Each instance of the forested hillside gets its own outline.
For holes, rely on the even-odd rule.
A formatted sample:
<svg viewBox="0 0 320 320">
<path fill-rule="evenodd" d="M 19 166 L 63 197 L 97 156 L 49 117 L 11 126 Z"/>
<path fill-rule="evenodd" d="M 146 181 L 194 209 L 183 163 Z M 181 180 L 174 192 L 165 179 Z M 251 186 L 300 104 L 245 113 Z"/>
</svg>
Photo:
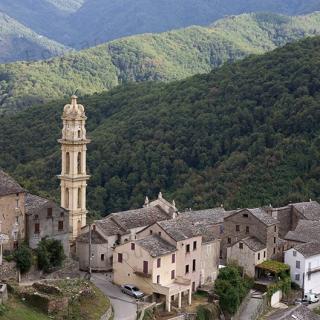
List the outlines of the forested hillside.
<svg viewBox="0 0 320 320">
<path fill-rule="evenodd" d="M 276 50 L 261 56 L 249 57 L 242 61 L 227 65 L 210 73 L 170 83 L 149 82 L 118 87 L 108 92 L 80 98 L 80 102 L 86 105 L 88 120 L 88 132 L 92 140 L 88 152 L 88 165 L 91 176 L 88 193 L 89 207 L 104 213 L 142 205 L 145 194 L 152 198 L 161 190 L 166 197 L 175 199 L 179 208 L 207 208 L 223 204 L 229 208 L 266 205 L 271 204 L 275 206 L 311 198 L 320 200 L 320 79 L 320 37 L 314 37 Z M 60 135 L 62 106 L 69 101 L 64 100 L 33 108 L 12 116 L 1 116 L 0 121 L 0 166 L 14 175 L 24 186 L 32 191 L 59 197 L 59 183 L 55 176 L 60 170 L 60 152 L 57 140 Z"/>
<path fill-rule="evenodd" d="M 54 41 L 48 39 L 34 32 L 8 16 L 0 12 L 0 63 L 7 63 L 21 60 L 28 61 L 43 59 L 47 59 L 53 56 L 61 55 L 69 51 L 66 47 Z"/>
<path fill-rule="evenodd" d="M 78 48 L 88 47 L 121 37 L 148 32 L 161 32 L 193 25 L 205 25 L 229 15 L 237 15 L 250 12 L 271 12 L 292 15 L 310 13 L 316 10 L 320 10 L 320 0 L 199 0 L 134 0 L 21 0 L 0 0 L 0 9 L 16 20 L 38 33 L 71 47 Z"/>
<path fill-rule="evenodd" d="M 152 80 L 168 81 L 181 79 L 199 73 L 209 72 L 213 68 L 219 67 L 226 61 L 230 62 L 244 57 L 250 54 L 260 54 L 273 49 L 286 43 L 303 37 L 316 35 L 320 33 L 320 12 L 306 16 L 302 16 L 293 18 L 274 14 L 246 14 L 221 20 L 206 28 L 197 26 L 160 34 L 150 34 L 135 36 L 113 41 L 101 46 L 45 61 L 30 63 L 20 62 L 8 65 L 0 65 L 0 111 L 20 109 L 39 102 L 43 102 L 68 96 L 77 89 L 80 95 L 104 91 L 122 83 Z"/>
</svg>

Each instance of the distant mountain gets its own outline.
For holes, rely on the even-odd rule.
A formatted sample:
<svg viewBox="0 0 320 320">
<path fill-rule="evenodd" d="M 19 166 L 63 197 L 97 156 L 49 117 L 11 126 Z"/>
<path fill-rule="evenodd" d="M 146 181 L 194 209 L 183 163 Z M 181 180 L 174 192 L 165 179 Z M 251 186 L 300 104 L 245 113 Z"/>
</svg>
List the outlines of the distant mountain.
<svg viewBox="0 0 320 320">
<path fill-rule="evenodd" d="M 0 65 L 0 104 L 2 111 L 20 109 L 39 103 L 68 96 L 77 88 L 80 95 L 104 91 L 122 83 L 131 82 L 139 82 L 148 80 L 163 81 L 178 80 L 199 73 L 209 72 L 213 68 L 219 67 L 225 62 L 241 59 L 250 54 L 260 54 L 272 50 L 289 42 L 305 37 L 320 34 L 320 12 L 306 16 L 290 17 L 273 14 L 247 14 L 231 17 L 218 21 L 209 27 L 202 27 L 196 26 L 159 34 L 148 34 L 120 39 L 90 49 L 45 61 L 30 63 L 20 62 L 8 65 Z"/>
<path fill-rule="evenodd" d="M 44 59 L 47 59 L 53 56 L 61 55 L 71 50 L 66 47 L 58 43 L 38 34 L 27 28 L 15 20 L 0 12 L 0 63 L 12 62 L 21 60 L 28 61 Z"/>
<path fill-rule="evenodd" d="M 316 10 L 320 10 L 320 0 L 184 0 L 84 0 L 0 0 L 0 9 L 16 20 L 40 34 L 64 44 L 78 49 L 92 46 L 125 36 L 150 32 L 161 32 L 193 25 L 205 26 L 212 22 L 229 15 L 237 15 L 252 12 L 271 12 L 289 15 L 296 15 L 310 13 Z"/>
<path fill-rule="evenodd" d="M 85 105 L 88 118 L 87 130 L 92 142 L 88 147 L 88 167 L 91 178 L 88 183 L 88 202 L 90 210 L 98 210 L 105 213 L 141 206 L 146 195 L 153 197 L 161 190 L 165 195 L 176 200 L 178 208 L 208 208 L 224 204 L 225 208 L 251 207 L 269 205 L 280 206 L 292 202 L 312 199 L 320 201 L 320 36 L 292 44 L 261 56 L 254 56 L 232 64 L 228 64 L 208 74 L 194 76 L 187 79 L 170 83 L 151 82 L 117 87 L 109 92 L 80 98 L 79 102 Z M 47 196 L 59 196 L 59 182 L 56 176 L 60 171 L 60 151 L 57 140 L 61 135 L 61 115 L 64 104 L 70 102 L 70 97 L 42 106 L 34 107 L 16 114 L 0 116 L 0 166 L 12 174 L 29 190 Z"/>
</svg>

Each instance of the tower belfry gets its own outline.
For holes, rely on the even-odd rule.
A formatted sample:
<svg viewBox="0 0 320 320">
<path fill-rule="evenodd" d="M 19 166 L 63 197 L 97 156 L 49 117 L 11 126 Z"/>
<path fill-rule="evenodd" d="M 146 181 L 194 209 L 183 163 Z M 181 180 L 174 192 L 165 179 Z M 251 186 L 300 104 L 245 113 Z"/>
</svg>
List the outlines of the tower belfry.
<svg viewBox="0 0 320 320">
<path fill-rule="evenodd" d="M 73 94 L 71 104 L 65 105 L 62 117 L 63 122 L 62 137 L 59 141 L 61 145 L 62 157 L 62 170 L 59 178 L 61 181 L 61 206 L 69 211 L 69 222 L 72 233 L 70 240 L 74 240 L 80 233 L 81 228 L 86 225 L 86 216 L 87 212 L 86 207 L 86 193 L 87 181 L 90 177 L 86 172 L 86 158 L 87 144 L 91 142 L 86 137 L 85 123 L 87 118 L 83 106 L 77 103 L 77 97 Z"/>
</svg>

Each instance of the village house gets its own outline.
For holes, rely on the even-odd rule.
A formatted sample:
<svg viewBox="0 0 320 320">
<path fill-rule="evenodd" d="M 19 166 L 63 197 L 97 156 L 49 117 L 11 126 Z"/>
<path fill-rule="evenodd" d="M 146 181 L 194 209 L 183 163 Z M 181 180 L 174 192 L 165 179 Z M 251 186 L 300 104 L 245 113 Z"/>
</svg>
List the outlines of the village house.
<svg viewBox="0 0 320 320">
<path fill-rule="evenodd" d="M 304 294 L 309 293 L 320 293 L 320 247 L 319 242 L 309 242 L 307 243 L 299 244 L 285 252 L 285 263 L 289 265 L 291 272 L 291 277 L 292 281 L 299 285 L 303 290 Z"/>
<path fill-rule="evenodd" d="M 40 240 L 46 237 L 60 240 L 64 248 L 66 256 L 69 254 L 69 220 L 68 211 L 58 206 L 55 202 L 26 192 L 14 179 L 0 169 L 0 214 L 1 232 L 9 237 L 9 242 L 3 245 L 4 250 L 12 250 L 17 247 L 19 243 L 27 242 L 30 247 L 34 249 L 36 248 Z"/>
<path fill-rule="evenodd" d="M 135 239 L 137 233 L 146 227 L 159 221 L 175 218 L 178 213 L 174 203 L 169 202 L 163 198 L 160 192 L 158 198 L 150 203 L 147 197 L 143 207 L 137 209 L 114 213 L 110 214 L 105 218 L 94 222 L 91 227 L 91 270 L 102 271 L 111 270 L 113 262 L 113 251 L 116 246 Z M 82 234 L 76 240 L 76 252 L 79 259 L 80 269 L 87 270 L 89 266 L 89 226 L 82 229 Z"/>
<path fill-rule="evenodd" d="M 46 237 L 60 241 L 63 246 L 65 255 L 69 255 L 70 244 L 69 243 L 69 216 L 68 211 L 62 208 L 53 201 L 34 195 L 27 193 L 25 197 L 26 229 L 26 238 L 30 247 L 34 249 L 37 247 L 40 240 Z"/>
<path fill-rule="evenodd" d="M 166 310 L 171 312 L 171 303 L 177 300 L 177 305 L 180 309 L 182 301 L 182 295 L 188 296 L 188 303 L 191 304 L 191 295 L 192 289 L 190 280 L 178 275 L 179 264 L 177 247 L 155 233 L 138 240 L 134 240 L 116 247 L 114 253 L 114 273 L 113 280 L 117 285 L 130 284 L 134 284 L 146 293 L 152 295 L 154 301 L 159 301 L 164 300 L 166 305 Z"/>
</svg>

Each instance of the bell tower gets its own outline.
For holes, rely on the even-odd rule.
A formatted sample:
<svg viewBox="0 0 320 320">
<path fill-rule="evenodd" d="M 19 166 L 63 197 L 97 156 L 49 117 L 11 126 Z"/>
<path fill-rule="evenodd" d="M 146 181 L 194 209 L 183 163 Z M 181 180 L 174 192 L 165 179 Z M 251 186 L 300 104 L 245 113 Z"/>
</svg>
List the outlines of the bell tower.
<svg viewBox="0 0 320 320">
<path fill-rule="evenodd" d="M 86 207 L 86 193 L 87 181 L 90 177 L 86 172 L 86 158 L 87 144 L 91 142 L 86 137 L 85 123 L 87 118 L 83 106 L 77 103 L 77 97 L 73 94 L 71 104 L 65 105 L 62 117 L 63 122 L 62 137 L 58 142 L 61 144 L 62 158 L 62 168 L 61 175 L 57 177 L 61 180 L 61 206 L 69 211 L 69 222 L 71 233 L 70 240 L 73 241 L 80 233 L 81 228 L 86 225 L 86 216 L 87 212 Z"/>
</svg>

